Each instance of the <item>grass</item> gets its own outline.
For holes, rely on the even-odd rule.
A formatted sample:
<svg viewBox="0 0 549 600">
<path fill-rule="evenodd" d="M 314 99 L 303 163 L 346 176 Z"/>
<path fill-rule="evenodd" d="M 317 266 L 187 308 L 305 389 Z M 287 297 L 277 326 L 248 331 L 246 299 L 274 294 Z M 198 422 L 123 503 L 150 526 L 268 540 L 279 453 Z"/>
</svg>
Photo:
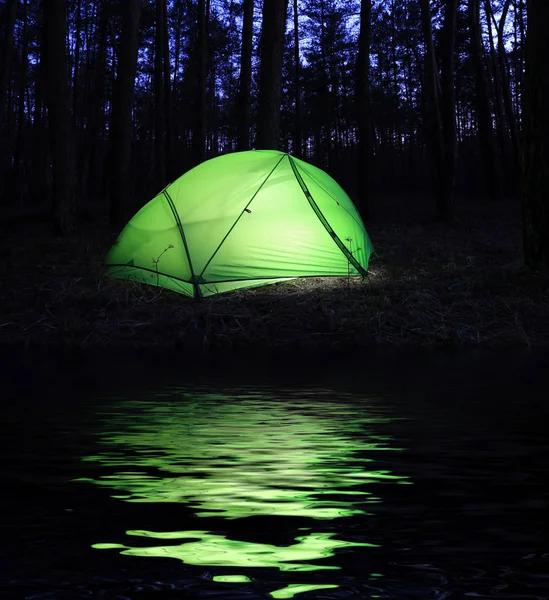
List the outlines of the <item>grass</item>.
<svg viewBox="0 0 549 600">
<path fill-rule="evenodd" d="M 461 199 L 456 223 L 451 226 L 420 221 L 421 207 L 398 210 L 398 220 L 392 207 L 399 201 L 387 201 L 383 216 L 367 227 L 377 251 L 371 260 L 368 278 L 320 278 L 296 280 L 266 287 L 234 292 L 198 302 L 161 289 L 103 277 L 101 261 L 115 237 L 97 224 L 68 239 L 50 239 L 45 224 L 25 222 L 4 227 L 0 252 L 0 343 L 53 344 L 80 348 L 95 347 L 171 347 L 194 351 L 275 349 L 338 350 L 365 348 L 373 344 L 399 346 L 549 346 L 549 275 L 532 271 L 522 266 L 520 208 L 515 201 L 493 206 Z"/>
</svg>

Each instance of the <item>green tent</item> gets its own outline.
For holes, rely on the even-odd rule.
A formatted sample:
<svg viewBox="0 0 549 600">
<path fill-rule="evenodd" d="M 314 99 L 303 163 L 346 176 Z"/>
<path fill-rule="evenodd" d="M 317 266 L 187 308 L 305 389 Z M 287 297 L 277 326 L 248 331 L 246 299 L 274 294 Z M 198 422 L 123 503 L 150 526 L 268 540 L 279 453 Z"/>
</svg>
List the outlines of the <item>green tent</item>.
<svg viewBox="0 0 549 600">
<path fill-rule="evenodd" d="M 357 210 L 344 190 L 325 172 L 286 153 L 267 149 L 226 154 L 203 162 L 169 185 L 137 212 L 124 228 L 105 260 L 106 272 L 113 276 L 164 287 L 189 296 L 199 297 L 301 277 L 365 275 L 373 248 Z"/>
</svg>

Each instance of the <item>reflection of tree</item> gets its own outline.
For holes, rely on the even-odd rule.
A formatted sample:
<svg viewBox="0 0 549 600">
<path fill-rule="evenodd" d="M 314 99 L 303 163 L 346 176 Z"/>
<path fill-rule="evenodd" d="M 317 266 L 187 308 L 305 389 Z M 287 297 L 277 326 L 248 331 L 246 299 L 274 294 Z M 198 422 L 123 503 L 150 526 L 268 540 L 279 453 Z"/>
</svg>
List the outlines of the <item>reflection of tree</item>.
<svg viewBox="0 0 549 600">
<path fill-rule="evenodd" d="M 373 468 L 373 452 L 392 450 L 387 437 L 376 434 L 376 426 L 389 420 L 378 409 L 370 412 L 364 402 L 358 405 L 341 398 L 339 403 L 311 398 L 282 400 L 261 395 L 228 396 L 174 393 L 178 401 L 125 402 L 113 407 L 113 412 L 105 419 L 106 431 L 99 442 L 106 448 L 100 454 L 83 458 L 118 471 L 92 479 L 80 478 L 116 489 L 115 497 L 131 502 L 179 502 L 192 507 L 198 517 L 215 516 L 232 519 L 254 516 L 294 516 L 328 520 L 364 513 L 365 504 L 381 501 L 366 489 L 369 483 L 409 483 L 406 478 Z M 338 568 L 333 566 L 308 564 L 309 561 L 332 556 L 337 548 L 370 545 L 333 539 L 335 534 L 306 530 L 289 545 L 281 546 L 229 539 L 218 531 L 195 530 L 172 532 L 127 531 L 128 535 L 172 541 L 172 544 L 148 547 L 135 547 L 117 544 L 95 544 L 95 548 L 118 548 L 128 555 L 173 557 L 192 565 L 256 567 L 276 567 L 284 571 L 302 571 Z"/>
</svg>

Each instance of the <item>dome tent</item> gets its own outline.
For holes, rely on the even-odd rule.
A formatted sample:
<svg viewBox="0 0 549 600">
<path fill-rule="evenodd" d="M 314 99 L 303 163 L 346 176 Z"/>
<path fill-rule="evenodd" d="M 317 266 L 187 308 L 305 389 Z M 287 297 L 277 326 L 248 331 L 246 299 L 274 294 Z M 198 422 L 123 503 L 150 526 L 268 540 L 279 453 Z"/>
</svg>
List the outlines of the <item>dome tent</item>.
<svg viewBox="0 0 549 600">
<path fill-rule="evenodd" d="M 167 288 L 186 295 L 199 297 L 301 277 L 365 275 L 373 248 L 357 210 L 348 196 L 332 177 L 323 171 L 286 153 L 272 150 L 254 150 L 225 154 L 199 164 L 169 185 L 139 210 L 122 231 L 103 263 L 109 275 Z"/>
</svg>

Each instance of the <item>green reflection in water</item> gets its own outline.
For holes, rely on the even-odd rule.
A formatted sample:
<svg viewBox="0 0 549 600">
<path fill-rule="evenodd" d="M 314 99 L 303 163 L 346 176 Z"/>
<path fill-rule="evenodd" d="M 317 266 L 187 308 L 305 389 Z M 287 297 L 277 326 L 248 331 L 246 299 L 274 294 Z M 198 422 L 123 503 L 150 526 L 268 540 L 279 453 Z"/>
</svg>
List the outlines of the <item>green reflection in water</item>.
<svg viewBox="0 0 549 600">
<path fill-rule="evenodd" d="M 315 590 L 337 588 L 338 586 L 334 584 L 292 584 L 284 588 L 271 593 L 272 598 L 281 599 L 291 598 L 300 593 L 303 593 Z"/>
<path fill-rule="evenodd" d="M 168 402 L 165 396 L 152 401 L 116 402 L 105 416 L 105 431 L 98 442 L 105 450 L 82 460 L 98 463 L 110 471 L 94 479 L 80 478 L 113 489 L 113 496 L 127 502 L 156 503 L 181 503 L 191 508 L 198 517 L 218 517 L 236 519 L 260 515 L 272 518 L 292 516 L 317 520 L 330 520 L 366 513 L 366 505 L 382 501 L 373 493 L 372 486 L 409 483 L 407 478 L 376 467 L 375 460 L 380 460 L 380 451 L 402 450 L 391 446 L 392 438 L 379 433 L 379 426 L 389 421 L 379 406 L 372 408 L 367 401 L 333 395 L 319 392 L 284 397 L 265 394 L 222 395 L 174 390 Z M 275 567 L 283 571 L 313 571 L 339 568 L 328 564 L 311 564 L 311 561 L 332 557 L 338 549 L 372 545 L 333 538 L 334 534 L 311 530 L 281 546 L 229 539 L 216 527 L 216 532 L 201 530 L 156 533 L 132 530 L 127 535 L 159 539 L 186 540 L 180 544 L 144 547 L 116 544 L 95 544 L 94 548 L 116 548 L 128 555 L 172 557 L 193 565 L 249 568 L 254 567 Z M 275 597 L 290 597 L 313 587 L 286 586 Z"/>
<path fill-rule="evenodd" d="M 195 530 L 176 532 L 156 532 L 129 530 L 126 535 L 158 539 L 174 539 L 193 540 L 177 545 L 164 545 L 148 547 L 132 547 L 119 544 L 93 544 L 95 549 L 122 549 L 122 554 L 134 556 L 173 558 L 178 559 L 187 564 L 214 567 L 275 567 L 282 571 L 310 571 L 339 569 L 337 566 L 308 564 L 304 562 L 331 557 L 337 548 L 362 547 L 372 547 L 372 544 L 352 542 L 332 539 L 334 534 L 330 533 L 313 533 L 295 538 L 296 543 L 288 546 L 277 546 L 269 544 L 248 542 L 230 539 L 224 536 L 205 531 Z"/>
<path fill-rule="evenodd" d="M 244 575 L 217 575 L 212 578 L 213 581 L 225 583 L 246 583 L 251 581 L 250 578 Z"/>
<path fill-rule="evenodd" d="M 380 500 L 364 487 L 369 483 L 406 481 L 405 477 L 394 475 L 386 470 L 367 469 L 367 464 L 374 461 L 366 454 L 383 450 L 396 450 L 389 446 L 390 440 L 367 430 L 386 420 L 380 416 L 369 416 L 366 410 L 328 402 L 316 402 L 310 398 L 305 401 L 282 402 L 269 398 L 241 397 L 237 399 L 209 394 L 201 397 L 194 394 L 190 402 L 172 403 L 125 403 L 126 411 L 113 414 L 108 421 L 109 433 L 102 437 L 101 443 L 110 447 L 108 451 L 83 459 L 122 469 L 92 481 L 117 490 L 115 497 L 131 502 L 178 502 L 191 506 L 198 516 L 221 516 L 232 519 L 255 515 L 296 516 L 329 519 L 363 513 L 367 504 Z"/>
</svg>

